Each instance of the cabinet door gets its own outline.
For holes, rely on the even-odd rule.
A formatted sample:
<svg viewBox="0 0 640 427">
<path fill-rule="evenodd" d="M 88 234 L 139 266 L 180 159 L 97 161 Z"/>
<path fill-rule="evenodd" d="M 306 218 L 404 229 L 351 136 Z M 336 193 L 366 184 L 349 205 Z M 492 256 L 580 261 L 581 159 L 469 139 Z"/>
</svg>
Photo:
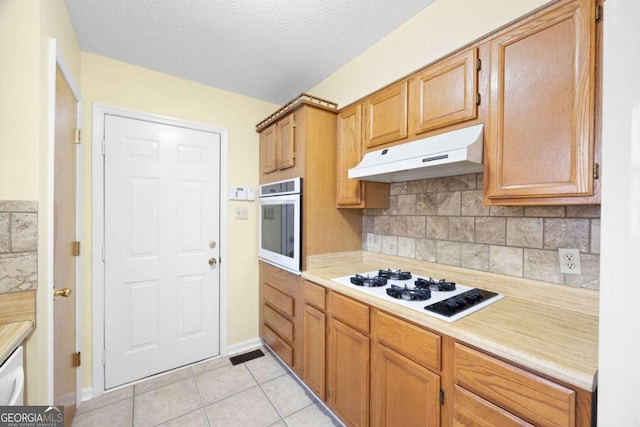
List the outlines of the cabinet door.
<svg viewBox="0 0 640 427">
<path fill-rule="evenodd" d="M 294 131 L 295 125 L 294 114 L 291 114 L 277 121 L 278 135 L 278 170 L 286 169 L 295 166 L 295 135 Z"/>
<path fill-rule="evenodd" d="M 467 427 L 471 426 L 486 427 L 533 427 L 533 425 L 519 418 L 505 410 L 485 400 L 461 387 L 456 386 L 454 400 L 454 415 L 453 426 L 463 426 Z"/>
<path fill-rule="evenodd" d="M 361 333 L 330 317 L 328 323 L 329 331 L 327 351 L 328 358 L 327 363 L 327 402 L 329 406 L 347 426 L 368 426 L 369 404 L 369 338 Z"/>
<path fill-rule="evenodd" d="M 364 102 L 365 125 L 364 138 L 366 148 L 371 148 L 383 144 L 403 139 L 407 137 L 407 110 L 408 106 L 407 93 L 407 81 L 402 81 L 379 91 L 369 96 Z"/>
<path fill-rule="evenodd" d="M 378 426 L 429 427 L 435 427 L 440 425 L 440 405 L 439 401 L 440 377 L 418 364 L 381 344 L 376 344 L 374 351 L 374 365 L 372 391 L 372 425 Z"/>
<path fill-rule="evenodd" d="M 261 170 L 263 174 L 267 174 L 277 170 L 277 129 L 275 123 L 265 129 L 260 134 L 260 154 Z"/>
<path fill-rule="evenodd" d="M 361 104 L 356 104 L 342 110 L 338 115 L 337 130 L 337 206 L 348 205 L 360 206 L 362 203 L 362 181 L 355 179 L 348 179 L 348 170 L 358 164 L 362 158 L 361 127 Z"/>
<path fill-rule="evenodd" d="M 485 169 L 486 197 L 489 201 L 503 201 L 507 199 L 546 197 L 587 196 L 593 193 L 594 155 L 595 44 L 595 8 L 592 0 L 578 0 L 564 3 L 537 17 L 513 28 L 490 41 L 491 61 L 491 109 L 486 142 L 487 165 Z"/>
<path fill-rule="evenodd" d="M 342 110 L 338 116 L 337 127 L 337 176 L 336 187 L 337 191 L 336 200 L 337 206 L 341 208 L 389 208 L 390 187 L 388 183 L 369 182 L 348 178 L 348 170 L 358 164 L 362 157 L 362 104 L 355 104 Z"/>
<path fill-rule="evenodd" d="M 304 320 L 304 370 L 303 381 L 321 400 L 325 400 L 325 344 L 326 340 L 325 335 L 325 314 L 306 303 L 305 307 Z"/>
<path fill-rule="evenodd" d="M 447 58 L 417 74 L 412 81 L 412 93 L 409 111 L 413 130 L 416 134 L 473 119 L 477 118 L 478 74 L 478 51 L 476 47 Z"/>
</svg>

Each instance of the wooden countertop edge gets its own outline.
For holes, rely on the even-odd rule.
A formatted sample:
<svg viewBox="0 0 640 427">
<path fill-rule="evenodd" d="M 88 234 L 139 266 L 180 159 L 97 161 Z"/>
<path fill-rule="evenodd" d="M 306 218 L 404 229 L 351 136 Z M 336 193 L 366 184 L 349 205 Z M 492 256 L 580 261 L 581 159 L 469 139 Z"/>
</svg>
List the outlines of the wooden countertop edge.
<svg viewBox="0 0 640 427">
<path fill-rule="evenodd" d="M 449 323 L 405 308 L 394 303 L 359 291 L 332 281 L 331 278 L 372 270 L 370 262 L 393 259 L 386 256 L 370 256 L 355 252 L 332 254 L 317 258 L 309 264 L 310 269 L 302 273 L 302 277 L 396 315 L 418 324 L 476 347 L 529 369 L 582 389 L 592 391 L 597 387 L 597 336 L 586 339 L 586 347 L 590 349 L 595 346 L 594 354 L 588 354 L 580 361 L 582 366 L 572 366 L 565 361 L 546 359 L 513 345 L 474 332 L 473 328 L 483 322 L 482 316 L 491 316 L 489 309 L 498 310 L 502 303 L 499 302 L 473 315 L 453 323 Z M 506 296 L 503 300 L 517 304 L 537 299 L 534 290 L 505 292 L 502 285 L 486 287 L 492 290 L 496 290 Z M 593 297 L 587 292 L 587 302 L 580 306 L 581 310 L 574 310 L 573 316 L 597 323 L 597 317 L 592 314 L 593 302 L 588 299 Z M 421 271 L 431 268 L 432 262 L 420 265 L 421 261 L 403 260 L 402 268 L 420 266 Z M 568 308 L 546 305 L 545 309 L 556 314 Z M 544 294 L 549 286 L 544 283 L 538 291 Z M 579 294 L 581 290 L 566 289 L 570 295 Z M 452 271 L 445 266 L 438 266 L 438 271 Z M 482 280 L 478 286 L 486 286 Z M 563 352 L 560 347 L 557 352 Z M 501 335 L 496 332 L 495 337 Z"/>
<path fill-rule="evenodd" d="M 27 320 L 23 321 L 8 323 L 0 325 L 0 359 L 2 364 L 10 355 L 30 334 L 35 329 L 35 325 L 32 321 Z"/>
</svg>

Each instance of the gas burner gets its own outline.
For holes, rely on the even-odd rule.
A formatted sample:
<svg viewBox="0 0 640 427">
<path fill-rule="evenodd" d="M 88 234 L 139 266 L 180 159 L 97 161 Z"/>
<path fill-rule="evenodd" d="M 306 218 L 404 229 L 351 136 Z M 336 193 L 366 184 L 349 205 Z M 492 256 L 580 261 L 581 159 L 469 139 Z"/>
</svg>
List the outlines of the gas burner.
<svg viewBox="0 0 640 427">
<path fill-rule="evenodd" d="M 378 275 L 379 277 L 383 277 L 388 279 L 401 280 L 408 280 L 412 278 L 412 276 L 410 272 L 404 272 L 400 270 L 395 270 L 388 269 L 384 270 L 379 270 Z"/>
<path fill-rule="evenodd" d="M 386 289 L 386 294 L 394 298 L 409 301 L 421 301 L 428 300 L 431 296 L 431 291 L 428 289 L 421 289 L 417 288 L 409 289 L 406 284 L 404 287 L 393 285 Z"/>
<path fill-rule="evenodd" d="M 378 276 L 371 277 L 367 276 L 364 276 L 357 274 L 350 278 L 350 282 L 358 286 L 373 287 L 379 287 L 387 285 L 387 278 Z"/>
<path fill-rule="evenodd" d="M 437 281 L 431 278 L 426 279 L 422 278 L 418 278 L 415 282 L 415 287 L 423 289 L 429 289 L 433 291 L 441 291 L 448 292 L 456 290 L 456 282 L 449 282 L 444 279 Z"/>
</svg>

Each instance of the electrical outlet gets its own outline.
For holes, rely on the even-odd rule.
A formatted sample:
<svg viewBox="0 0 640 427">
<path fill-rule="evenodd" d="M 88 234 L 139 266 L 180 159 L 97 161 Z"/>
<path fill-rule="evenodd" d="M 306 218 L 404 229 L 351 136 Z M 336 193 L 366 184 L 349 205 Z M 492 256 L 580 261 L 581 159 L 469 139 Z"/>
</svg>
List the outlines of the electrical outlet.
<svg viewBox="0 0 640 427">
<path fill-rule="evenodd" d="M 577 249 L 564 249 L 560 248 L 562 249 L 558 249 L 559 254 L 560 270 L 561 273 L 578 275 L 582 274 L 581 271 L 581 266 L 579 250 Z"/>
</svg>

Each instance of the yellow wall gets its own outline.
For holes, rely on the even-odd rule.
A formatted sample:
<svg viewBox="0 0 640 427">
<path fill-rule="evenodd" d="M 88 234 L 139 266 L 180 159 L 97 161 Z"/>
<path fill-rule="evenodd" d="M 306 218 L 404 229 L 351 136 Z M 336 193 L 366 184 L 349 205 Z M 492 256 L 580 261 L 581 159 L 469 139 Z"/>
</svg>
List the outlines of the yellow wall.
<svg viewBox="0 0 640 427">
<path fill-rule="evenodd" d="M 423 11 L 320 83 L 307 92 L 336 102 L 342 107 L 432 62 L 548 2 L 548 0 L 438 0 Z"/>
<path fill-rule="evenodd" d="M 92 103 L 96 103 L 173 117 L 221 127 L 228 128 L 229 166 L 228 183 L 232 186 L 258 186 L 258 135 L 255 131 L 255 124 L 276 110 L 279 106 L 175 77 L 92 54 L 82 52 L 82 77 L 81 90 L 84 102 L 84 118 L 83 173 L 85 177 L 83 194 L 84 206 L 83 248 L 88 249 L 83 254 L 84 309 L 85 315 L 84 325 L 91 325 L 91 292 L 89 286 L 91 282 L 91 118 Z M 255 202 L 229 201 L 228 214 L 229 219 L 228 238 L 228 263 L 228 341 L 230 345 L 256 338 L 258 334 L 257 210 Z M 91 330 L 87 326 L 83 338 L 85 360 L 91 360 Z M 248 206 L 250 214 L 249 220 L 235 220 L 233 213 L 236 206 Z M 91 368 L 88 363 L 83 371 L 84 387 L 90 387 Z"/>
<path fill-rule="evenodd" d="M 48 303 L 45 290 L 53 284 L 47 282 L 48 273 L 46 252 L 48 245 L 47 215 L 49 211 L 47 200 L 48 177 L 47 168 L 47 150 L 49 142 L 49 38 L 55 38 L 76 81 L 80 78 L 80 49 L 63 0 L 0 0 L 0 199 L 11 200 L 38 200 L 38 280 L 36 329 L 27 341 L 27 403 L 32 404 L 49 404 L 48 361 L 52 356 L 46 333 L 48 325 Z"/>
<path fill-rule="evenodd" d="M 36 200 L 38 196 L 38 181 L 39 103 L 39 32 L 39 3 L 32 1 L 10 0 L 0 0 L 0 187 L 0 199 L 17 199 Z"/>
</svg>

